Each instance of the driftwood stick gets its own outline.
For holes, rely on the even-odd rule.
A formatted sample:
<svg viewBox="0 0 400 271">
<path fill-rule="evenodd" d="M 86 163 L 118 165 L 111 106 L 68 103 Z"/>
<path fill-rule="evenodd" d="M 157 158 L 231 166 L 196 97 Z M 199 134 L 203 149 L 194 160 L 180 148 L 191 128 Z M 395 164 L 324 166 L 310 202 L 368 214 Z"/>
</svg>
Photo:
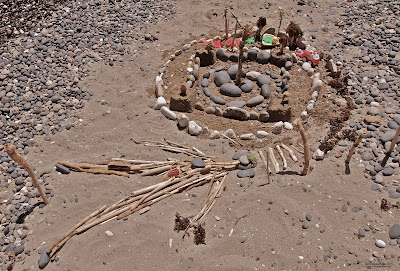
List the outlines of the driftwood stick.
<svg viewBox="0 0 400 271">
<path fill-rule="evenodd" d="M 49 204 L 49 200 L 46 195 L 44 190 L 36 176 L 36 175 L 31 167 L 28 163 L 21 155 L 16 152 L 15 147 L 11 144 L 6 142 L 5 147 L 6 151 L 12 160 L 13 160 L 25 169 L 28 173 L 32 180 L 34 184 L 37 188 L 45 204 L 47 205 Z"/>
<path fill-rule="evenodd" d="M 274 167 L 276 173 L 279 173 L 280 172 L 279 165 L 279 164 L 276 159 L 272 148 L 270 147 L 268 148 L 269 156 L 270 158 Z"/>
<path fill-rule="evenodd" d="M 287 167 L 287 162 L 279 145 L 276 145 L 277 150 L 282 159 L 283 163 L 283 169 L 284 171 Z"/>
<path fill-rule="evenodd" d="M 350 150 L 349 151 L 349 152 L 345 161 L 346 164 L 349 164 L 352 156 L 354 154 L 355 150 L 359 144 L 366 135 L 366 133 L 361 133 L 357 139 L 353 144 Z M 400 131 L 399 128 L 398 131 Z M 394 141 L 395 143 L 396 141 L 396 140 Z M 393 144 L 393 140 L 392 143 Z"/>
<path fill-rule="evenodd" d="M 396 144 L 398 138 L 400 134 L 400 126 L 399 126 L 391 142 L 391 144 L 387 153 L 388 156 L 393 150 Z"/>
<path fill-rule="evenodd" d="M 288 151 L 291 158 L 294 162 L 298 162 L 298 160 L 293 151 L 293 149 L 292 151 L 289 147 L 282 143 L 281 145 L 282 147 L 283 148 Z"/>
<path fill-rule="evenodd" d="M 173 168 L 175 166 L 173 165 L 167 165 L 169 166 L 164 166 L 160 167 L 147 170 L 143 171 L 142 176 L 147 176 L 154 175 L 159 173 L 164 172 Z"/>
<path fill-rule="evenodd" d="M 61 162 L 57 162 L 60 164 L 65 166 L 76 170 L 82 172 L 98 174 L 113 174 L 126 177 L 129 177 L 129 174 L 125 172 L 121 172 L 112 170 L 104 169 L 99 169 L 93 168 L 95 169 L 89 168 L 85 169 L 81 167 L 79 163 Z"/>
<path fill-rule="evenodd" d="M 132 160 L 120 158 L 113 158 L 110 160 L 114 161 L 127 162 L 125 163 L 132 164 L 145 164 L 162 163 L 166 161 L 155 161 L 139 160 Z"/>
<path fill-rule="evenodd" d="M 221 136 L 227 139 L 234 144 L 238 144 L 238 142 L 237 142 L 231 138 L 222 133 L 221 132 Z M 241 143 L 240 145 L 242 145 Z"/>
<path fill-rule="evenodd" d="M 270 175 L 270 170 L 268 166 L 268 162 L 265 157 L 262 151 L 260 149 L 258 152 L 265 167 L 267 175 L 268 185 L 270 182 L 270 178 L 269 173 Z"/>
<path fill-rule="evenodd" d="M 304 151 L 304 160 L 303 169 L 301 173 L 301 175 L 307 175 L 308 170 L 309 166 L 310 156 L 310 150 L 308 145 L 308 141 L 303 127 L 300 119 L 296 119 L 294 122 L 294 124 L 296 124 L 299 130 L 303 141 Z"/>
<path fill-rule="evenodd" d="M 103 212 L 106 208 L 106 204 L 82 220 L 68 231 L 64 236 L 53 244 L 46 252 L 49 256 L 50 257 L 52 257 L 68 240 L 74 235 L 77 228 L 78 228 L 92 218 Z"/>
</svg>

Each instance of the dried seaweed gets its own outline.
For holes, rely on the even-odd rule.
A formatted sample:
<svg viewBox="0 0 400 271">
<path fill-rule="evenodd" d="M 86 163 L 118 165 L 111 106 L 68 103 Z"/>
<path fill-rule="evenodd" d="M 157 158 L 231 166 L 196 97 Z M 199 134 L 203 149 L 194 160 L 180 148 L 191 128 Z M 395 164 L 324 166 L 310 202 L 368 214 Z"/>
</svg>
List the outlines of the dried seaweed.
<svg viewBox="0 0 400 271">
<path fill-rule="evenodd" d="M 202 224 L 198 224 L 194 226 L 194 242 L 196 245 L 205 244 L 205 236 L 206 234 L 205 229 Z"/>
<path fill-rule="evenodd" d="M 178 213 L 177 214 L 176 212 L 175 217 L 176 215 L 175 222 L 174 230 L 177 231 L 177 232 L 186 230 L 189 227 L 190 223 L 190 219 L 182 216 Z"/>
<path fill-rule="evenodd" d="M 395 203 L 397 204 L 391 204 L 387 199 L 383 198 L 382 200 L 381 198 L 381 202 L 380 209 L 385 212 L 386 212 L 393 208 L 395 208 L 399 209 L 400 207 L 400 203 L 398 202 Z"/>
</svg>

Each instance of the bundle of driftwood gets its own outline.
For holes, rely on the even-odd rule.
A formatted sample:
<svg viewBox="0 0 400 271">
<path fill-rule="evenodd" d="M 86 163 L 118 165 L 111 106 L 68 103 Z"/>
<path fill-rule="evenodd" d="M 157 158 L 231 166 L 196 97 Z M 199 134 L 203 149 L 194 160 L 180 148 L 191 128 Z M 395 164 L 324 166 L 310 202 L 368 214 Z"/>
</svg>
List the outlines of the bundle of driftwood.
<svg viewBox="0 0 400 271">
<path fill-rule="evenodd" d="M 117 158 L 107 162 L 98 164 L 59 162 L 61 164 L 75 170 L 93 173 L 118 174 L 123 173 L 127 175 L 133 173 L 141 173 L 142 176 L 157 175 L 162 176 L 162 182 L 132 192 L 127 196 L 109 207 L 103 206 L 82 220 L 72 228 L 46 251 L 47 256 L 52 260 L 60 249 L 70 238 L 87 230 L 94 226 L 107 222 L 114 219 L 121 219 L 131 214 L 138 212 L 141 214 L 149 210 L 151 205 L 176 193 L 189 190 L 195 187 L 209 183 L 209 187 L 204 200 L 202 209 L 197 215 L 189 219 L 185 229 L 185 233 L 192 229 L 196 232 L 202 232 L 199 222 L 204 216 L 208 214 L 222 193 L 224 186 L 224 182 L 229 170 L 235 169 L 240 162 L 218 162 L 214 161 L 212 156 L 207 155 L 195 148 L 191 148 L 175 143 L 168 141 L 163 142 L 139 141 L 134 140 L 137 143 L 141 143 L 147 146 L 157 146 L 164 150 L 185 154 L 192 157 L 201 157 L 204 162 L 204 167 L 194 168 L 190 159 L 184 160 L 168 159 L 165 161 L 154 161 L 132 160 Z M 201 236 L 197 235 L 197 239 L 196 243 L 205 243 L 202 239 L 203 233 Z"/>
</svg>

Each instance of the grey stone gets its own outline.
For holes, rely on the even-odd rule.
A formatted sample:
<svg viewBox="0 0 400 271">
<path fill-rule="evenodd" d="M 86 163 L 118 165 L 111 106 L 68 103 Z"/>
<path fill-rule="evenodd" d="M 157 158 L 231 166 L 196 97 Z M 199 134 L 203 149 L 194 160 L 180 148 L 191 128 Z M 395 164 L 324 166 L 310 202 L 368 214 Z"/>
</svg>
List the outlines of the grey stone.
<svg viewBox="0 0 400 271">
<path fill-rule="evenodd" d="M 209 80 L 207 78 L 203 78 L 201 82 L 201 86 L 204 87 L 208 87 L 209 85 Z"/>
<path fill-rule="evenodd" d="M 234 97 L 240 97 L 242 93 L 242 91 L 239 87 L 232 83 L 224 83 L 220 88 L 220 93 L 227 96 Z"/>
<path fill-rule="evenodd" d="M 226 104 L 228 105 L 226 106 L 231 107 L 236 107 L 241 108 L 245 106 L 246 104 L 246 102 L 244 101 L 232 101 Z"/>
<path fill-rule="evenodd" d="M 244 155 L 245 155 L 250 152 L 242 151 L 237 151 L 232 157 L 233 160 L 239 160 L 241 156 L 242 157 Z"/>
<path fill-rule="evenodd" d="M 225 62 L 228 61 L 229 57 L 223 48 L 218 48 L 216 51 L 216 57 L 221 60 Z"/>
<path fill-rule="evenodd" d="M 399 237 L 400 237 L 400 224 L 395 224 L 391 226 L 389 230 L 389 236 L 391 239 L 395 239 Z"/>
<path fill-rule="evenodd" d="M 229 74 L 225 71 L 220 71 L 216 73 L 214 77 L 214 83 L 219 87 L 226 83 L 229 83 L 231 79 L 230 78 Z"/>
<path fill-rule="evenodd" d="M 258 95 L 254 97 L 247 101 L 246 105 L 249 107 L 253 107 L 258 105 L 262 103 L 264 101 L 264 97 L 262 95 Z"/>
<path fill-rule="evenodd" d="M 306 220 L 309 221 L 313 220 L 312 219 L 312 215 L 311 214 L 307 214 L 306 216 Z"/>
<path fill-rule="evenodd" d="M 343 212 L 347 212 L 347 205 L 342 205 L 341 210 Z"/>
<path fill-rule="evenodd" d="M 385 143 L 392 140 L 394 137 L 396 131 L 392 130 L 390 130 L 386 132 L 381 136 L 380 140 L 381 138 L 382 143 Z M 400 142 L 400 136 L 397 140 L 397 144 L 398 143 Z"/>
<path fill-rule="evenodd" d="M 270 84 L 270 79 L 268 75 L 262 74 L 261 75 L 257 77 L 257 85 L 260 87 L 265 84 Z"/>
<path fill-rule="evenodd" d="M 269 98 L 271 94 L 270 84 L 269 86 L 269 84 L 265 84 L 261 86 L 261 88 L 260 95 L 264 97 L 265 98 Z"/>
<path fill-rule="evenodd" d="M 239 59 L 239 55 L 237 54 L 232 54 L 229 56 L 229 60 L 233 62 L 238 62 Z"/>
<path fill-rule="evenodd" d="M 387 167 L 383 170 L 382 174 L 385 176 L 390 176 L 394 174 L 394 169 L 391 167 Z"/>
<path fill-rule="evenodd" d="M 240 164 L 244 166 L 245 166 L 249 165 L 250 161 L 249 162 L 248 158 L 246 154 L 244 155 L 242 155 L 239 159 Z"/>
<path fill-rule="evenodd" d="M 55 166 L 57 171 L 63 174 L 69 174 L 70 172 L 69 168 L 63 165 L 57 163 Z"/>
<path fill-rule="evenodd" d="M 192 159 L 191 163 L 193 167 L 198 168 L 204 168 L 206 165 L 205 161 L 200 157 L 196 157 Z"/>
<path fill-rule="evenodd" d="M 271 56 L 270 52 L 266 51 L 264 51 L 260 52 L 257 56 L 257 62 L 261 64 L 267 64 L 269 61 Z"/>
<path fill-rule="evenodd" d="M 253 61 L 257 59 L 257 54 L 259 53 L 255 50 L 250 50 L 248 53 L 247 57 L 249 61 Z"/>
<path fill-rule="evenodd" d="M 47 265 L 49 262 L 51 258 L 49 256 L 46 252 L 47 249 L 44 249 L 42 253 L 41 252 L 41 257 L 39 258 L 38 263 L 40 269 L 44 269 Z"/>
<path fill-rule="evenodd" d="M 212 95 L 210 98 L 211 100 L 217 104 L 224 105 L 226 104 L 226 101 L 222 98 L 218 96 Z"/>
<path fill-rule="evenodd" d="M 261 112 L 258 119 L 259 119 L 259 121 L 263 122 L 267 122 L 269 120 L 270 116 L 268 112 L 264 111 L 265 112 Z"/>
<path fill-rule="evenodd" d="M 14 252 L 16 256 L 20 254 L 24 251 L 25 248 L 24 245 L 19 245 L 14 248 Z"/>
<path fill-rule="evenodd" d="M 208 87 L 204 87 L 203 89 L 203 93 L 208 97 L 211 97 L 212 93 L 210 89 Z"/>
<path fill-rule="evenodd" d="M 252 92 L 251 91 L 253 88 L 253 82 L 250 80 L 245 80 L 239 85 L 241 90 L 246 93 Z"/>
<path fill-rule="evenodd" d="M 240 178 L 249 178 L 247 177 L 253 178 L 255 175 L 255 170 L 252 168 L 244 170 L 239 170 L 237 173 L 237 177 Z"/>
<path fill-rule="evenodd" d="M 227 72 L 232 80 L 235 80 L 238 72 L 238 65 L 234 65 L 230 67 L 227 71 Z M 245 77 L 246 72 L 245 71 L 242 67 L 242 77 Z"/>
<path fill-rule="evenodd" d="M 358 233 L 360 237 L 365 237 L 366 235 L 365 230 L 362 228 L 360 228 L 358 232 Z"/>
</svg>

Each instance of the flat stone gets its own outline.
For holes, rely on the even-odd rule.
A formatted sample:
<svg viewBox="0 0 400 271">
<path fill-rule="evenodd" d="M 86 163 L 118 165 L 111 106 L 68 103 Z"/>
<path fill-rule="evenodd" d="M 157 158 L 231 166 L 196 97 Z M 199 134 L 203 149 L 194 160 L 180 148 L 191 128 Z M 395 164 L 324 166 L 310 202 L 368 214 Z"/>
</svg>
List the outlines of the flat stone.
<svg viewBox="0 0 400 271">
<path fill-rule="evenodd" d="M 214 108 L 216 107 L 210 106 L 206 108 L 205 109 L 204 111 L 208 114 L 215 114 L 216 109 Z"/>
<path fill-rule="evenodd" d="M 225 62 L 228 61 L 229 57 L 226 52 L 223 48 L 218 48 L 216 51 L 216 57 L 221 60 Z"/>
<path fill-rule="evenodd" d="M 394 169 L 390 167 L 386 167 L 382 172 L 383 175 L 386 176 L 390 176 L 394 174 Z"/>
<path fill-rule="evenodd" d="M 265 84 L 261 86 L 261 88 L 260 95 L 267 99 L 268 98 L 270 97 L 271 93 L 270 85 L 269 84 Z"/>
<path fill-rule="evenodd" d="M 224 105 L 226 104 L 226 102 L 223 98 L 218 96 L 212 95 L 210 98 L 213 102 L 217 104 Z"/>
<path fill-rule="evenodd" d="M 214 83 L 219 87 L 226 83 L 229 83 L 231 79 L 230 78 L 229 74 L 225 71 L 220 71 L 216 73 L 214 77 Z"/>
<path fill-rule="evenodd" d="M 70 172 L 69 168 L 63 165 L 57 163 L 55 166 L 57 171 L 63 174 L 69 174 Z"/>
<path fill-rule="evenodd" d="M 380 123 L 382 120 L 383 119 L 379 116 L 374 116 L 368 115 L 364 117 L 364 122 L 369 124 L 372 123 Z"/>
<path fill-rule="evenodd" d="M 207 78 L 203 78 L 201 82 L 201 86 L 204 87 L 208 87 L 209 85 L 209 80 Z"/>
<path fill-rule="evenodd" d="M 257 56 L 257 57 L 256 61 L 261 64 L 267 64 L 269 61 L 271 57 L 271 55 L 269 51 L 264 51 L 260 52 Z"/>
<path fill-rule="evenodd" d="M 231 129 L 226 130 L 224 134 L 226 136 L 232 139 L 235 139 L 236 138 L 235 131 L 234 133 L 233 129 L 229 128 Z"/>
<path fill-rule="evenodd" d="M 224 112 L 223 116 L 227 118 L 230 118 L 240 120 L 242 121 L 250 119 L 249 118 L 249 113 L 245 110 L 241 108 L 233 107 L 227 107 Z"/>
<path fill-rule="evenodd" d="M 239 86 L 242 91 L 246 93 L 252 92 L 251 91 L 253 88 L 253 82 L 250 80 L 244 80 Z"/>
<path fill-rule="evenodd" d="M 240 139 L 245 140 L 252 140 L 256 139 L 256 136 L 252 133 L 246 133 L 248 134 L 244 134 L 240 135 Z"/>
<path fill-rule="evenodd" d="M 47 249 L 44 249 L 38 261 L 38 264 L 40 269 L 44 269 L 50 261 L 51 259 L 47 253 L 46 252 Z"/>
<path fill-rule="evenodd" d="M 268 132 L 264 131 L 257 131 L 256 134 L 257 138 L 261 138 L 259 139 L 265 138 L 269 135 Z"/>
<path fill-rule="evenodd" d="M 380 114 L 380 112 L 379 108 L 375 107 L 370 107 L 367 113 L 368 115 L 375 116 Z"/>
<path fill-rule="evenodd" d="M 256 71 L 250 71 L 246 73 L 246 77 L 251 80 L 253 81 L 257 80 L 257 77 L 261 75 L 261 73 Z"/>
<path fill-rule="evenodd" d="M 244 101 L 232 101 L 226 104 L 228 105 L 226 106 L 231 107 L 236 107 L 241 108 L 245 106 L 246 104 L 246 102 Z"/>
<path fill-rule="evenodd" d="M 265 84 L 270 84 L 270 77 L 268 75 L 262 74 L 260 75 L 256 78 L 257 82 L 257 85 L 260 87 Z"/>
<path fill-rule="evenodd" d="M 237 151 L 237 153 L 236 151 L 232 157 L 233 160 L 239 160 L 240 158 L 241 157 L 248 154 L 250 152 L 242 151 Z"/>
<path fill-rule="evenodd" d="M 238 65 L 234 65 L 230 67 L 227 71 L 227 72 L 232 80 L 235 80 L 238 72 Z M 245 77 L 246 72 L 245 71 L 242 67 L 242 77 Z"/>
<path fill-rule="evenodd" d="M 255 170 L 252 168 L 244 170 L 239 170 L 237 173 L 237 177 L 240 178 L 249 178 L 247 177 L 253 178 L 255 175 Z"/>
<path fill-rule="evenodd" d="M 244 155 L 242 155 L 239 159 L 240 164 L 245 166 L 249 165 L 250 162 L 246 154 Z"/>
<path fill-rule="evenodd" d="M 262 95 L 258 95 L 254 97 L 247 101 L 246 105 L 249 107 L 253 107 L 258 105 L 262 103 L 264 101 L 264 97 Z"/>
<path fill-rule="evenodd" d="M 230 83 L 224 83 L 220 88 L 220 92 L 223 96 L 224 95 L 231 97 L 240 97 L 242 93 L 242 91 L 239 87 L 234 84 Z"/>
<path fill-rule="evenodd" d="M 208 96 L 206 97 L 211 97 L 212 96 L 212 92 L 211 91 L 208 87 L 204 87 L 203 90 L 204 95 Z"/>
<path fill-rule="evenodd" d="M 395 239 L 399 237 L 400 237 L 400 224 L 395 224 L 391 226 L 389 230 L 389 236 L 391 239 Z"/>
<path fill-rule="evenodd" d="M 206 165 L 205 161 L 200 157 L 196 157 L 192 159 L 191 163 L 193 167 L 198 168 L 204 168 Z"/>
</svg>

